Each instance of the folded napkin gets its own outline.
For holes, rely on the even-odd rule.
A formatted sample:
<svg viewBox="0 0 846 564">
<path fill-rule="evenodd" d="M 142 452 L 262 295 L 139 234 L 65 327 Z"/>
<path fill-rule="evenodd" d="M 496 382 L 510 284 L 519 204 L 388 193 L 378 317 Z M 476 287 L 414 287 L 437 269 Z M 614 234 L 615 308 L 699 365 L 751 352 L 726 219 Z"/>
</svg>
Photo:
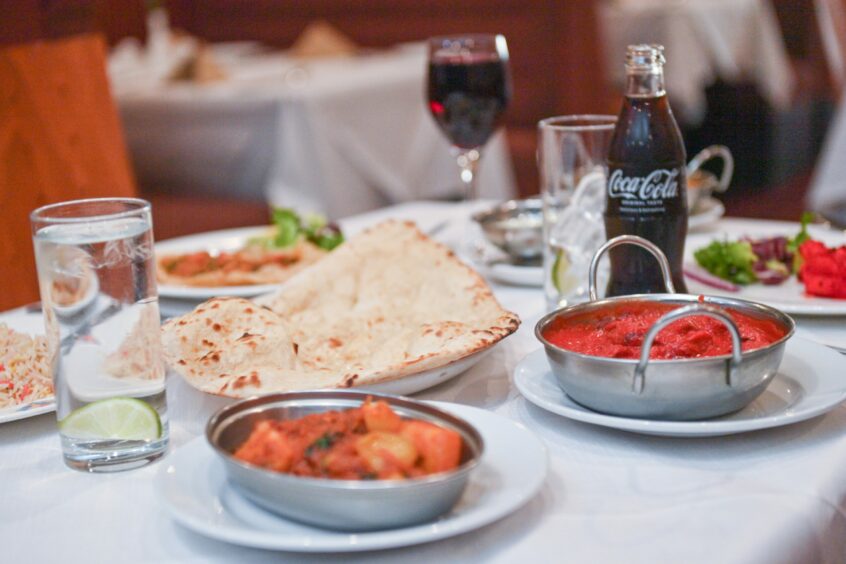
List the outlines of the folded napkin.
<svg viewBox="0 0 846 564">
<path fill-rule="evenodd" d="M 358 50 L 358 46 L 345 35 L 326 21 L 318 20 L 307 25 L 289 51 L 293 56 L 307 58 L 349 56 L 354 55 Z"/>
</svg>

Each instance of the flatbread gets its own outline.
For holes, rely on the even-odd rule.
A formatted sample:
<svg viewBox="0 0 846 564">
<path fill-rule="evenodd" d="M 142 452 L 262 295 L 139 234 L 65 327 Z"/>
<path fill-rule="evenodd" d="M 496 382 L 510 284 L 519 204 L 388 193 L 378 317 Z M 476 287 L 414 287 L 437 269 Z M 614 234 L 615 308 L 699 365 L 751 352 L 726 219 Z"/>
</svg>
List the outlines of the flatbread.
<svg viewBox="0 0 846 564">
<path fill-rule="evenodd" d="M 286 283 L 279 292 L 256 302 L 235 298 L 214 298 L 183 317 L 170 320 L 163 326 L 163 345 L 167 362 L 192 385 L 206 392 L 238 397 L 285 391 L 370 385 L 441 367 L 488 347 L 515 331 L 520 324 L 517 315 L 502 308 L 483 279 L 448 249 L 428 238 L 410 222 L 388 221 L 362 233 Z"/>
</svg>

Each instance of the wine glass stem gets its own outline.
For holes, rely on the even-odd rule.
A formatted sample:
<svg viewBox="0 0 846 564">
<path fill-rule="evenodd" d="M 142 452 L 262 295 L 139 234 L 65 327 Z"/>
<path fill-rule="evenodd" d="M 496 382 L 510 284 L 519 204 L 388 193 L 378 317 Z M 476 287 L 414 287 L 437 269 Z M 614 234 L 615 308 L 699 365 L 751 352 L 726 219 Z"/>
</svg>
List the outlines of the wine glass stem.
<svg viewBox="0 0 846 564">
<path fill-rule="evenodd" d="M 463 187 L 463 195 L 464 201 L 472 201 L 477 199 L 479 195 L 477 188 L 477 174 L 478 166 L 481 154 L 478 149 L 460 149 L 456 158 L 460 171 L 460 177 Z"/>
</svg>

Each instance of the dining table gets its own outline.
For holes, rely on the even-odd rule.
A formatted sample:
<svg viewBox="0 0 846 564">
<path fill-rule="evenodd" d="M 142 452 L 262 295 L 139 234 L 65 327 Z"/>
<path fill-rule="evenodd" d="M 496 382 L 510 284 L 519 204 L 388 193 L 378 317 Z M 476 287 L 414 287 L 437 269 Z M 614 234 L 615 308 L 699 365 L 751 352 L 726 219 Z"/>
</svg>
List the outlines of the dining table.
<svg viewBox="0 0 846 564">
<path fill-rule="evenodd" d="M 256 42 L 210 43 L 206 51 L 220 69 L 220 78 L 207 81 L 173 80 L 169 72 L 197 46 L 191 37 L 155 55 L 155 43 L 142 47 L 129 40 L 115 47 L 109 59 L 109 76 L 133 166 L 141 186 L 176 193 L 264 201 L 271 205 L 323 213 L 335 219 L 402 202 L 425 199 L 462 197 L 459 169 L 447 138 L 438 128 L 428 110 L 425 98 L 426 44 L 415 42 L 343 56 L 303 57 L 288 51 L 270 50 Z M 506 199 L 517 193 L 506 136 L 500 130 L 485 146 L 478 174 L 478 192 L 487 198 Z"/>
<path fill-rule="evenodd" d="M 768 0 L 605 0 L 598 4 L 599 26 L 603 40 L 606 72 L 611 83 L 622 86 L 625 78 L 624 57 L 627 44 L 654 43 L 665 46 L 666 66 L 666 84 L 674 109 L 684 123 L 694 125 L 701 123 L 707 109 L 706 88 L 719 80 L 729 84 L 745 81 L 754 84 L 763 98 L 775 109 L 784 110 L 790 104 L 794 83 L 793 71 L 774 9 Z"/>
<path fill-rule="evenodd" d="M 353 534 L 347 551 L 335 553 L 284 552 L 255 548 L 247 542 L 214 540 L 174 520 L 156 485 L 172 471 L 176 455 L 201 439 L 210 415 L 233 400 L 201 393 L 175 374 L 168 374 L 167 391 L 171 444 L 165 457 L 140 469 L 110 474 L 87 474 L 64 466 L 53 412 L 0 425 L 0 542 L 4 562 L 238 562 L 617 562 L 758 563 L 843 562 L 846 549 L 846 408 L 841 404 L 806 420 L 791 420 L 789 398 L 802 402 L 802 378 L 813 379 L 822 362 L 846 379 L 846 357 L 834 351 L 846 349 L 846 316 L 796 314 L 798 350 L 810 350 L 814 356 L 792 361 L 801 373 L 783 385 L 783 395 L 766 399 L 748 418 L 765 417 L 768 409 L 781 413 L 783 424 L 720 435 L 658 435 L 573 419 L 539 407 L 524 397 L 514 384 L 529 357 L 537 360 L 542 346 L 534 334 L 535 324 L 546 312 L 543 291 L 532 283 L 517 285 L 500 281 L 481 268 L 501 306 L 518 314 L 523 324 L 462 375 L 414 394 L 414 398 L 476 407 L 523 427 L 540 440 L 546 452 L 546 477 L 538 492 L 507 516 L 463 534 L 437 540 L 438 520 L 405 546 L 358 553 Z M 345 218 L 340 225 L 350 235 L 390 217 L 411 220 L 444 244 L 453 245 L 464 235 L 463 220 L 481 204 L 415 201 Z M 718 236 L 726 228 L 738 231 L 794 230 L 797 225 L 750 219 L 719 218 L 695 231 L 699 237 Z M 213 467 L 198 469 L 197 480 L 203 480 Z"/>
</svg>

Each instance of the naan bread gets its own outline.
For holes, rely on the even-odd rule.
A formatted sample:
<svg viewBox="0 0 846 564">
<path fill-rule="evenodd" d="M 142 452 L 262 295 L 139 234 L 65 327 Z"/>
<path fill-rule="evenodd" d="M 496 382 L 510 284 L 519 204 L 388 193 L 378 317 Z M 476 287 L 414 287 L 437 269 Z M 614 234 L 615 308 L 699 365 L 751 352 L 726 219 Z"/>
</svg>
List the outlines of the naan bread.
<svg viewBox="0 0 846 564">
<path fill-rule="evenodd" d="M 163 344 L 167 361 L 194 386 L 203 391 L 237 397 L 284 391 L 369 385 L 443 366 L 494 344 L 517 329 L 520 318 L 501 307 L 482 278 L 445 247 L 424 236 L 411 222 L 387 221 L 353 238 L 319 262 L 290 280 L 279 292 L 256 303 L 236 298 L 217 298 L 200 305 L 196 310 L 163 326 Z"/>
</svg>

